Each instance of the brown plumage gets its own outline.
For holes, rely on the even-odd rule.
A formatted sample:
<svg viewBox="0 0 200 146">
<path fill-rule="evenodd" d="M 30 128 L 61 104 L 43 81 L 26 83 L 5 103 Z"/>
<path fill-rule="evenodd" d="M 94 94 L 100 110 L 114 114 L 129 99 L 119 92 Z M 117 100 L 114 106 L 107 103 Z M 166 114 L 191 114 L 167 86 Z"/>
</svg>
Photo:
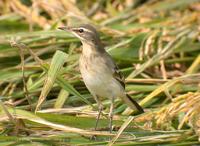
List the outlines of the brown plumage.
<svg viewBox="0 0 200 146">
<path fill-rule="evenodd" d="M 110 111 L 109 115 L 110 119 L 110 129 L 112 129 L 112 118 L 113 110 L 114 104 L 113 106 L 114 100 L 115 98 L 120 97 L 128 106 L 134 110 L 136 110 L 140 113 L 144 112 L 141 106 L 128 95 L 125 92 L 125 87 L 124 78 L 120 72 L 117 66 L 110 56 L 105 50 L 101 42 L 97 32 L 95 28 L 93 26 L 89 25 L 82 25 L 80 26 L 67 28 L 67 30 L 74 34 L 77 37 L 81 40 L 83 47 L 82 54 L 79 61 L 80 71 L 84 82 L 86 86 L 90 92 L 93 96 L 97 103 L 99 108 L 99 114 L 97 119 L 97 123 L 98 123 L 98 119 L 100 115 L 101 109 L 102 111 L 102 106 L 100 98 L 102 97 L 106 97 L 110 99 L 111 101 Z M 59 28 L 62 29 L 66 30 L 66 27 Z M 97 125 L 96 123 L 95 130 Z"/>
</svg>

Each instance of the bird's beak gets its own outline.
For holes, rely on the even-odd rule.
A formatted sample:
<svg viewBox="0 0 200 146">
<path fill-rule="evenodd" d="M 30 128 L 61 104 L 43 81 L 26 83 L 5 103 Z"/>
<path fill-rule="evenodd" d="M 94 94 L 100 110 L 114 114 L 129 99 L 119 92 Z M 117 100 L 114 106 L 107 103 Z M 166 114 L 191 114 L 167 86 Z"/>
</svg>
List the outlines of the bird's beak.
<svg viewBox="0 0 200 146">
<path fill-rule="evenodd" d="M 69 27 L 63 26 L 62 27 L 58 27 L 58 29 L 66 31 L 70 33 L 71 33 L 77 37 L 81 39 L 79 35 L 77 33 L 78 28 L 73 27 Z"/>
<path fill-rule="evenodd" d="M 58 27 L 58 29 L 66 31 L 72 31 L 71 27 L 61 26 L 62 27 Z"/>
</svg>

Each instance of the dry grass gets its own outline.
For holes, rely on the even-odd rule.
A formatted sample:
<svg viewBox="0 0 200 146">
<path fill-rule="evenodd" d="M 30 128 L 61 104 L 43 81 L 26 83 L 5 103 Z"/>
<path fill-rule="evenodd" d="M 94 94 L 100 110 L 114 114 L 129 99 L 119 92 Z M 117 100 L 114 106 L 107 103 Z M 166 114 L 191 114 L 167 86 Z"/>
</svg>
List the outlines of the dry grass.
<svg viewBox="0 0 200 146">
<path fill-rule="evenodd" d="M 87 0 L 83 1 L 71 0 L 34 0 L 30 1 L 18 0 L 0 1 L 0 98 L 0 127 L 1 131 L 0 140 L 1 145 L 56 145 L 149 145 L 168 145 L 172 146 L 199 145 L 200 129 L 199 131 L 200 91 L 200 0 L 152 0 L 144 1 L 140 0 L 110 1 L 101 0 L 93 1 Z M 126 78 L 127 83 L 126 88 L 127 92 L 144 107 L 145 113 L 141 115 L 134 115 L 132 111 L 118 99 L 115 102 L 114 130 L 112 134 L 108 133 L 108 121 L 104 115 L 101 119 L 98 131 L 94 131 L 95 118 L 97 114 L 96 109 L 96 104 L 83 83 L 78 68 L 78 60 L 81 50 L 81 43 L 70 34 L 57 30 L 57 26 L 68 25 L 76 25 L 81 23 L 90 23 L 97 27 L 108 52 L 113 56 Z M 104 114 L 108 112 L 110 101 L 105 98 L 103 102 L 105 107 Z M 98 135 L 95 141 L 89 138 L 94 135 Z"/>
</svg>

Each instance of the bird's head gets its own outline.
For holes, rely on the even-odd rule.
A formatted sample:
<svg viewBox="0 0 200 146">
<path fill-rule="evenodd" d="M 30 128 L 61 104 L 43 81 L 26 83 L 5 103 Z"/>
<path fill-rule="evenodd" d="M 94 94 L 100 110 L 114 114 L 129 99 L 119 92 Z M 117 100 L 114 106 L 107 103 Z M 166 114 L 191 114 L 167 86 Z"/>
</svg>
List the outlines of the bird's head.
<svg viewBox="0 0 200 146">
<path fill-rule="evenodd" d="M 61 27 L 57 28 L 59 29 L 70 32 L 76 36 L 76 37 L 80 39 L 83 44 L 85 43 L 89 44 L 93 44 L 95 45 L 99 43 L 100 41 L 98 34 L 95 28 L 92 26 L 88 24 L 83 24 L 85 25 L 81 25 L 77 27 Z"/>
</svg>

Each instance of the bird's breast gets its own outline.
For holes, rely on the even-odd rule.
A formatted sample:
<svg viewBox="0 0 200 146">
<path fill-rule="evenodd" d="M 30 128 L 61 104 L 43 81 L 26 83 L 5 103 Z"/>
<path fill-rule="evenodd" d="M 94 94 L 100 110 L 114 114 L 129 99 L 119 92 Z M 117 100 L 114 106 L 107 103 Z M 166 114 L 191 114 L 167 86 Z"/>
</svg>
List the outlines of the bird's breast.
<svg viewBox="0 0 200 146">
<path fill-rule="evenodd" d="M 97 56 L 91 56 L 86 58 L 86 56 L 84 59 L 83 55 L 80 59 L 79 65 L 80 67 L 80 71 L 83 78 L 85 82 L 92 80 L 97 82 L 99 82 L 97 81 L 102 82 L 106 79 L 107 79 L 111 78 L 112 74 L 109 69 L 105 64 L 101 58 Z"/>
<path fill-rule="evenodd" d="M 103 97 L 107 97 L 118 96 L 114 94 L 119 94 L 120 91 L 121 93 L 121 87 L 113 77 L 111 70 L 105 63 L 103 59 L 103 58 L 96 56 L 95 58 L 94 56 L 90 58 L 84 58 L 84 56 L 83 55 L 80 59 L 79 66 L 80 64 L 80 70 L 83 80 L 86 85 L 88 89 L 97 95 Z"/>
</svg>

